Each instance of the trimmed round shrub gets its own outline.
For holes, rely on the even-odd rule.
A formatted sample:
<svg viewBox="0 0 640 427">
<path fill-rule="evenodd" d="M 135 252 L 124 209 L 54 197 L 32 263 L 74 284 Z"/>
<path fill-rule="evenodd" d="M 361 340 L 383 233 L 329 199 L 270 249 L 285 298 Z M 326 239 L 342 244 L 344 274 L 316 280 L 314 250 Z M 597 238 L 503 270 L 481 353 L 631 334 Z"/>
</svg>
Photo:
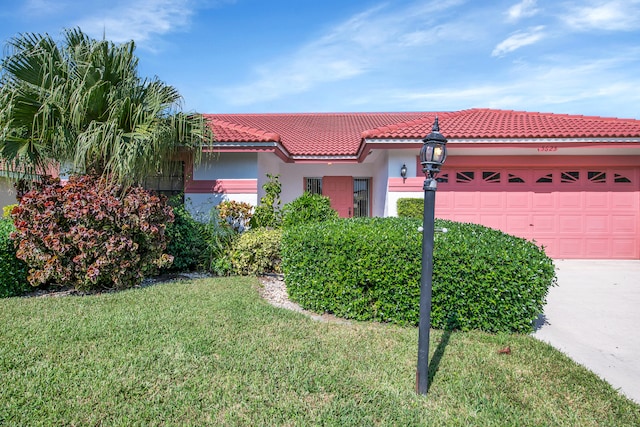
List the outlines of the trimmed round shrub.
<svg viewBox="0 0 640 427">
<path fill-rule="evenodd" d="M 329 198 L 318 194 L 312 194 L 306 191 L 303 195 L 289 203 L 285 204 L 282 210 L 283 216 L 283 227 L 288 227 L 315 222 L 319 222 L 336 219 L 338 218 L 338 213 L 331 206 Z"/>
<path fill-rule="evenodd" d="M 231 261 L 234 273 L 241 275 L 255 275 L 267 273 L 281 273 L 280 246 L 282 232 L 278 229 L 256 228 L 248 231 L 240 235 L 233 243 L 231 254 Z"/>
<path fill-rule="evenodd" d="M 347 318 L 418 325 L 419 310 L 422 234 L 418 231 L 421 221 L 405 218 L 354 218 L 295 227 L 284 231 L 282 242 L 282 266 L 290 297 L 307 309 L 318 312 L 329 312 Z M 493 332 L 531 332 L 533 322 L 542 311 L 548 290 L 555 282 L 555 269 L 552 261 L 533 243 L 483 226 L 438 220 L 435 226 L 449 229 L 449 233 L 435 233 L 431 323 L 434 328 L 475 329 Z"/>
<path fill-rule="evenodd" d="M 0 298 L 6 297 L 17 296 L 27 292 L 30 288 L 27 278 L 27 265 L 21 260 L 16 257 L 16 250 L 13 242 L 10 238 L 11 233 L 15 230 L 12 219 L 5 218 L 0 220 Z"/>
<path fill-rule="evenodd" d="M 424 206 L 424 199 L 420 198 L 400 198 L 397 202 L 397 216 L 399 217 L 412 218 L 422 220 L 423 216 Z"/>
<path fill-rule="evenodd" d="M 12 214 L 16 230 L 11 237 L 19 243 L 16 255 L 29 265 L 29 281 L 34 287 L 43 284 L 64 286 L 69 285 L 81 290 L 108 288 L 128 288 L 139 284 L 146 275 L 155 274 L 159 268 L 166 266 L 172 261 L 172 257 L 163 253 L 166 247 L 165 226 L 173 220 L 173 213 L 164 199 L 140 187 L 123 188 L 104 179 L 87 176 L 73 176 L 63 185 L 57 180 L 49 179 L 24 195 Z"/>
</svg>

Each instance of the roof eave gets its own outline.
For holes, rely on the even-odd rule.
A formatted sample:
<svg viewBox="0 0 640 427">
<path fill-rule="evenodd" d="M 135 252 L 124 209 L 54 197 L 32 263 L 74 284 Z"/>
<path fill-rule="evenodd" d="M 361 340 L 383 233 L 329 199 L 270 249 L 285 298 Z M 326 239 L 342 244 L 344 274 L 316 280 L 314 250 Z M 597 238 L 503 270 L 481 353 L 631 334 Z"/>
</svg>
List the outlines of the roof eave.
<svg viewBox="0 0 640 427">
<path fill-rule="evenodd" d="M 203 148 L 203 152 L 272 152 L 275 154 L 285 162 L 290 162 L 291 155 L 281 143 L 272 141 L 266 141 L 262 142 L 256 141 L 228 141 L 226 142 L 215 142 L 211 145 Z"/>
</svg>

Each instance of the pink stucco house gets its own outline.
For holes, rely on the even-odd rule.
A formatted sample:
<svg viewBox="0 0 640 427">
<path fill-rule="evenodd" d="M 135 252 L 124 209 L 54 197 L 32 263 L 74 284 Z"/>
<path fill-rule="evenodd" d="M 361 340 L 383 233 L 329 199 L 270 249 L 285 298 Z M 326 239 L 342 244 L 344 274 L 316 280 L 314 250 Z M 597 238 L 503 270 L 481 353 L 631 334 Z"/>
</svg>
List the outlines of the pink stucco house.
<svg viewBox="0 0 640 427">
<path fill-rule="evenodd" d="M 430 132 L 435 116 L 439 116 L 440 130 L 448 140 L 448 158 L 442 170 L 436 201 L 436 217 L 483 224 L 538 242 L 554 258 L 640 259 L 640 120 L 483 109 L 450 112 L 275 114 L 207 114 L 217 141 L 205 150 L 202 162 L 196 167 L 185 157 L 184 189 L 189 208 L 197 215 L 227 198 L 257 205 L 267 173 L 280 175 L 283 203 L 289 202 L 307 190 L 327 195 L 341 216 L 395 216 L 397 199 L 407 197 L 422 197 L 423 176 L 417 159 L 423 138 Z M 407 170 L 406 178 L 400 177 L 403 164 Z"/>
</svg>

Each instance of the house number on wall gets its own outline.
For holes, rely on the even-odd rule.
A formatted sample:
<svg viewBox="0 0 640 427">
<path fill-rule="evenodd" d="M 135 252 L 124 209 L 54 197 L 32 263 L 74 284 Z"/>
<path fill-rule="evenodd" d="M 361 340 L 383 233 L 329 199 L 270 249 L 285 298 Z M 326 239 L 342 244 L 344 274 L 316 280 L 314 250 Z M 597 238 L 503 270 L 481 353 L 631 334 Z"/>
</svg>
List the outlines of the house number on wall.
<svg viewBox="0 0 640 427">
<path fill-rule="evenodd" d="M 558 147 L 556 146 L 540 146 L 542 147 L 538 147 L 537 151 L 540 152 L 553 152 L 558 150 Z"/>
</svg>

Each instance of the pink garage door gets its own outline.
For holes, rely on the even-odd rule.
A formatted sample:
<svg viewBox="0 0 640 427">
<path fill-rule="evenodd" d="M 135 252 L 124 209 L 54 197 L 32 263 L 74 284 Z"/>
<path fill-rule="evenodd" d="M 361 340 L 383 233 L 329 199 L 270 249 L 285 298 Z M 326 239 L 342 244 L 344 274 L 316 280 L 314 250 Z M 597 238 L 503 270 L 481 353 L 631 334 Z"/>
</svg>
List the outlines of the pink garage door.
<svg viewBox="0 0 640 427">
<path fill-rule="evenodd" d="M 527 170 L 491 168 L 458 167 L 450 169 L 446 167 L 441 175 L 436 204 L 436 217 L 481 224 L 532 240 L 545 247 L 546 253 L 553 258 L 628 259 L 640 259 L 640 168 L 614 168 L 575 167 Z"/>
</svg>

